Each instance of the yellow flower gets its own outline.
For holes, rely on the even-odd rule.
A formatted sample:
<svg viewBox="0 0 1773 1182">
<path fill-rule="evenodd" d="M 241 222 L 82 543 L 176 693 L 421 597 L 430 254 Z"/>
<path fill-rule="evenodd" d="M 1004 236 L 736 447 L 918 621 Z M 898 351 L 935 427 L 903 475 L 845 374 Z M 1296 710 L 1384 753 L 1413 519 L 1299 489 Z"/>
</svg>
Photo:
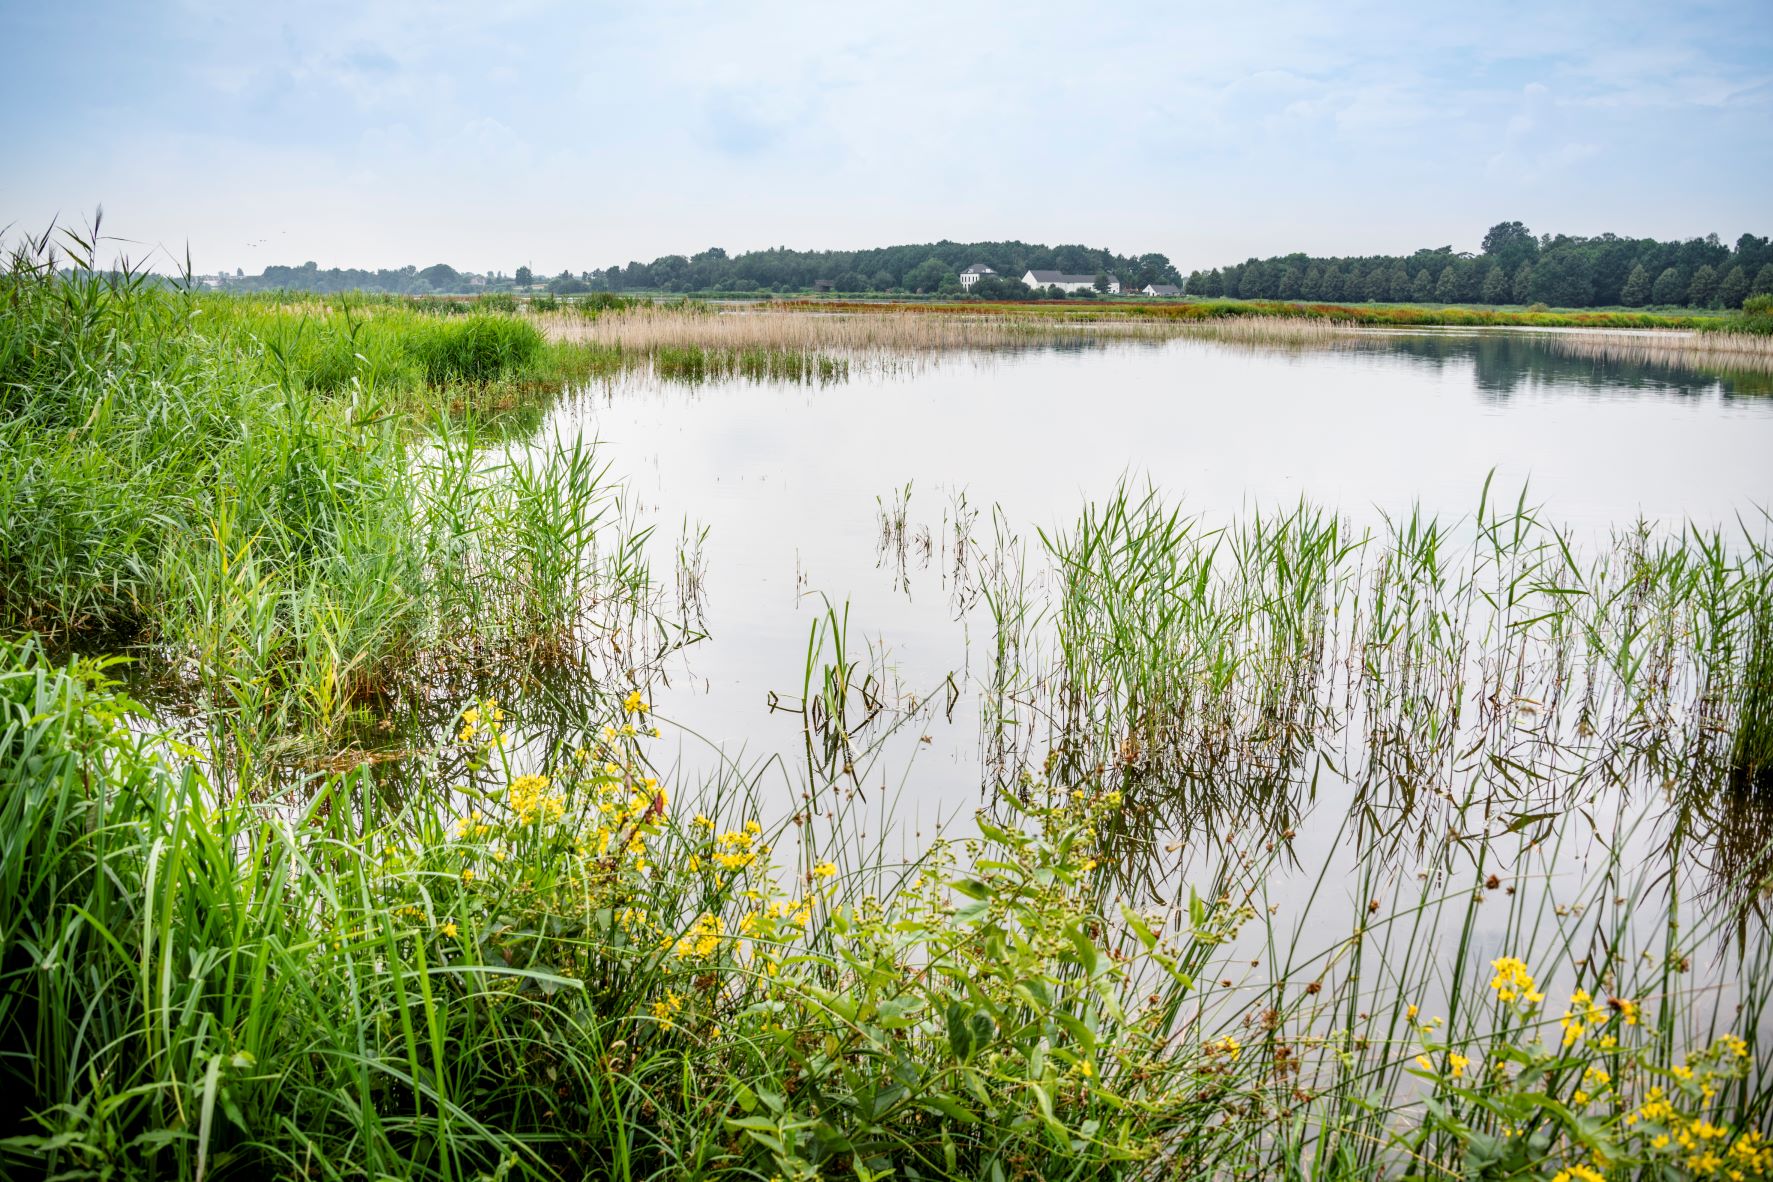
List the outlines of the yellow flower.
<svg viewBox="0 0 1773 1182">
<path fill-rule="evenodd" d="M 653 1003 L 651 1007 L 652 1013 L 663 1029 L 671 1029 L 674 1024 L 674 1018 L 683 1008 L 683 1000 L 675 991 L 667 990 L 664 998 Z"/>
<path fill-rule="evenodd" d="M 526 824 L 543 814 L 550 820 L 557 820 L 565 810 L 558 797 L 546 794 L 551 780 L 546 776 L 530 774 L 514 778 L 509 788 L 509 802 L 520 823 Z"/>
<path fill-rule="evenodd" d="M 1606 1182 L 1604 1175 L 1594 1168 L 1584 1165 L 1573 1165 L 1558 1172 L 1553 1178 L 1553 1182 Z"/>
<path fill-rule="evenodd" d="M 1501 957 L 1491 963 L 1495 974 L 1491 984 L 1499 1000 L 1509 1003 L 1518 999 L 1530 1005 L 1542 1000 L 1543 995 L 1535 991 L 1535 982 L 1523 961 L 1513 957 Z"/>
<path fill-rule="evenodd" d="M 829 878 L 837 875 L 837 867 L 831 861 L 822 861 L 813 867 L 812 874 L 818 878 Z"/>
<path fill-rule="evenodd" d="M 441 926 L 439 930 L 442 935 L 446 937 L 453 938 L 457 936 L 458 932 L 457 926 L 452 920 Z"/>
<path fill-rule="evenodd" d="M 1419 1011 L 1415 1004 L 1411 1004 L 1407 1008 L 1406 1016 L 1408 1020 L 1413 1022 L 1417 1019 Z"/>
<path fill-rule="evenodd" d="M 626 713 L 637 714 L 645 714 L 650 709 L 637 688 L 624 699 L 623 708 Z"/>
<path fill-rule="evenodd" d="M 1453 1079 L 1458 1079 L 1462 1077 L 1466 1068 L 1470 1062 L 1469 1058 L 1456 1053 L 1449 1053 L 1450 1074 Z"/>
<path fill-rule="evenodd" d="M 471 869 L 465 869 L 462 873 L 462 880 L 465 884 L 472 883 L 475 878 L 475 872 Z"/>
</svg>

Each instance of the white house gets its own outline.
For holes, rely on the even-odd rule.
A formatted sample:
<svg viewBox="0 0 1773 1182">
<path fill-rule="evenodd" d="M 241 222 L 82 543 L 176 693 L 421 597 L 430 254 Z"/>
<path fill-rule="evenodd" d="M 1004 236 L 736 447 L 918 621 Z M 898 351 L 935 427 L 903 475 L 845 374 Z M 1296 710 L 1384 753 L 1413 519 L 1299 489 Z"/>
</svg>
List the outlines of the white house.
<svg viewBox="0 0 1773 1182">
<path fill-rule="evenodd" d="M 1155 297 L 1179 297 L 1182 293 L 1179 287 L 1169 284 L 1149 284 L 1142 289 L 1142 294 Z"/>
<path fill-rule="evenodd" d="M 970 266 L 960 273 L 959 280 L 964 288 L 971 288 L 982 276 L 995 276 L 997 273 L 987 265 L 977 263 Z"/>
<path fill-rule="evenodd" d="M 1095 290 L 1095 275 L 1070 274 L 1046 270 L 1029 270 L 1023 277 L 1024 284 L 1035 289 L 1054 287 L 1068 293 Z M 1120 294 L 1121 288 L 1118 279 L 1109 274 L 1106 290 L 1109 294 Z"/>
</svg>

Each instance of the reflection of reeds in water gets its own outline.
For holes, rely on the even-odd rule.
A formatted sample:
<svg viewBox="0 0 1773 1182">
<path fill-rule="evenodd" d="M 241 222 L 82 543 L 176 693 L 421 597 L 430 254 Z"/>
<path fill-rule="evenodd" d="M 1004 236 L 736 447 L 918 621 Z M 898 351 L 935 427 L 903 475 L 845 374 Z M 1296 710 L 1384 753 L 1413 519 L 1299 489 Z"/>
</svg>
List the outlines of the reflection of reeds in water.
<svg viewBox="0 0 1773 1182">
<path fill-rule="evenodd" d="M 675 307 L 642 307 L 602 315 L 590 320 L 566 314 L 540 316 L 537 321 L 551 340 L 611 345 L 630 350 L 652 351 L 664 348 L 758 349 L 803 352 L 825 349 L 859 352 L 886 351 L 914 352 L 1010 347 L 1046 341 L 1105 338 L 1122 339 L 1159 339 L 1179 335 L 1175 325 L 1145 322 L 1085 323 L 1023 320 L 974 314 L 817 313 L 767 310 L 715 311 Z"/>
<path fill-rule="evenodd" d="M 1773 374 L 1773 337 L 1669 330 L 1618 331 L 1596 330 L 1404 330 L 1287 316 L 1247 316 L 1185 321 L 1084 321 L 993 315 L 989 313 L 817 312 L 772 309 L 712 310 L 695 306 L 646 306 L 585 318 L 565 313 L 539 315 L 536 319 L 551 341 L 594 345 L 658 357 L 677 351 L 712 350 L 736 358 L 749 351 L 753 362 L 725 367 L 748 376 L 775 376 L 774 367 L 756 361 L 771 355 L 802 359 L 790 367 L 801 380 L 842 376 L 801 371 L 817 369 L 820 349 L 856 355 L 914 355 L 969 350 L 1005 349 L 1046 344 L 1187 338 L 1277 348 L 1391 350 L 1403 339 L 1518 337 L 1571 357 L 1646 367 L 1685 368 L 1702 373 Z"/>
<path fill-rule="evenodd" d="M 1773 374 L 1773 337 L 1741 333 L 1648 330 L 1635 332 L 1581 331 L 1545 333 L 1549 345 L 1565 353 L 1597 360 L 1648 365 L 1679 365 L 1708 370 L 1714 369 Z"/>
<path fill-rule="evenodd" d="M 1718 863 L 1745 864 L 1773 835 L 1773 816 L 1756 797 L 1766 778 L 1773 735 L 1769 667 L 1773 566 L 1761 539 L 1691 531 L 1664 537 L 1639 528 L 1586 557 L 1523 503 L 1484 502 L 1476 520 L 1455 528 L 1416 514 L 1361 533 L 1310 505 L 1210 527 L 1150 495 L 1119 494 L 1085 510 L 1074 529 L 1045 538 L 1057 580 L 1051 602 L 1031 601 L 1026 585 L 985 588 L 1000 634 L 984 694 L 985 745 L 999 786 L 1013 788 L 1021 766 L 1034 765 L 1059 782 L 1115 785 L 1161 829 L 1186 838 L 1254 822 L 1273 835 L 1298 823 L 1323 773 L 1350 792 L 1357 841 L 1480 857 L 1494 839 L 1538 833 L 1572 809 L 1602 798 L 1620 819 L 1669 803 L 1667 840 L 1714 848 Z M 1725 794 L 1745 795 L 1726 836 L 1707 823 Z"/>
</svg>

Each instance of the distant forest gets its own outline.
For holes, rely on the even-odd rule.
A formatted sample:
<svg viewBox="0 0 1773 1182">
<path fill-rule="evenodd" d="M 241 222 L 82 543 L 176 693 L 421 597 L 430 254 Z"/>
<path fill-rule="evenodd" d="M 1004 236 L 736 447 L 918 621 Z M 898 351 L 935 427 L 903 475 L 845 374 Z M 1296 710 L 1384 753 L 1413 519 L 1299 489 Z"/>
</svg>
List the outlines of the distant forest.
<svg viewBox="0 0 1773 1182">
<path fill-rule="evenodd" d="M 807 291 L 823 280 L 839 293 L 960 293 L 959 271 L 977 262 L 992 267 L 1002 278 L 982 284 L 977 295 L 1028 296 L 1019 279 L 1029 268 L 1117 277 L 1128 291 L 1154 283 L 1180 284 L 1180 277 L 1168 258 L 1158 253 L 1129 256 L 1079 245 L 1050 246 L 1016 242 L 944 242 L 896 246 L 857 251 L 797 251 L 781 247 L 732 255 L 717 246 L 690 256 L 667 255 L 646 263 L 635 261 L 583 272 L 533 273 L 528 266 L 487 274 L 462 273 L 445 264 L 384 270 L 320 269 L 313 261 L 299 266 L 268 266 L 259 276 L 221 275 L 216 284 L 231 290 L 375 291 L 414 294 L 470 292 L 542 285 L 558 294 L 603 291 L 750 293 Z"/>
<path fill-rule="evenodd" d="M 1773 246 L 1768 238 L 1744 233 L 1731 248 L 1714 235 L 1678 242 L 1604 234 L 1594 237 L 1534 235 L 1518 220 L 1493 226 L 1483 238 L 1481 253 L 1456 252 L 1449 246 L 1419 250 L 1408 256 L 1311 257 L 1298 252 L 1189 274 L 1184 290 L 1194 296 L 1341 302 L 1367 301 L 1546 305 L 1569 308 L 1671 306 L 1736 308 L 1750 295 L 1773 293 Z"/>
<path fill-rule="evenodd" d="M 1029 269 L 1115 277 L 1130 294 L 1149 284 L 1179 284 L 1190 296 L 1341 302 L 1363 301 L 1546 305 L 1558 307 L 1653 306 L 1738 308 L 1749 295 L 1773 293 L 1773 242 L 1744 233 L 1731 248 L 1714 235 L 1682 241 L 1602 236 L 1534 235 L 1518 220 L 1492 226 L 1476 255 L 1444 246 L 1403 255 L 1316 257 L 1295 253 L 1189 274 L 1185 283 L 1164 254 L 1123 255 L 1080 245 L 1047 246 L 1016 241 L 903 245 L 858 251 L 797 251 L 782 247 L 731 255 L 720 248 L 575 272 L 535 273 L 528 266 L 480 275 L 445 265 L 377 270 L 270 265 L 259 276 L 221 275 L 212 282 L 230 290 L 374 291 L 407 294 L 458 293 L 527 289 L 573 294 L 591 291 L 705 293 L 794 293 L 828 283 L 835 293 L 960 293 L 959 271 L 980 262 L 999 272 L 970 289 L 983 298 L 1032 298 L 1019 279 Z"/>
</svg>

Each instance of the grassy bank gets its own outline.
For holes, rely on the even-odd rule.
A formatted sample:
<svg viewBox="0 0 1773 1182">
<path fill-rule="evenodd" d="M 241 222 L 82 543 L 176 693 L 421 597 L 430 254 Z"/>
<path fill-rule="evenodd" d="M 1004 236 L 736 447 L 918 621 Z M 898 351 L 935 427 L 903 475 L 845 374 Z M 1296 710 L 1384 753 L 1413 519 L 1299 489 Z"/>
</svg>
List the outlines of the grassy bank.
<svg viewBox="0 0 1773 1182">
<path fill-rule="evenodd" d="M 0 1026 L 11 1085 L 26 1097 L 0 1150 L 62 1176 L 269 1177 L 1270 1177 L 1371 1177 L 1379 1170 L 1539 1177 L 1764 1176 L 1767 1095 L 1753 1043 L 1687 1014 L 1710 990 L 1688 955 L 1737 920 L 1728 907 L 1701 916 L 1678 936 L 1658 919 L 1655 875 L 1612 864 L 1550 904 L 1503 903 L 1502 956 L 1483 956 L 1469 939 L 1486 887 L 1482 866 L 1401 891 L 1344 935 L 1275 945 L 1269 973 L 1248 973 L 1239 934 L 1287 932 L 1238 879 L 1157 907 L 1116 903 L 1105 861 L 1125 803 L 1117 791 L 1035 785 L 963 847 L 936 846 L 910 867 L 857 858 L 844 824 L 761 829 L 743 784 L 666 790 L 649 769 L 651 722 L 638 696 L 538 772 L 518 774 L 508 760 L 522 727 L 491 702 L 463 711 L 453 760 L 390 797 L 365 771 L 277 792 L 223 794 L 122 721 L 128 709 L 93 666 L 53 667 L 28 645 L 0 648 L 5 920 Z M 1519 882 L 1558 870 L 1561 841 L 1518 868 Z M 1765 980 L 1765 941 L 1730 976 Z M 1753 1036 L 1765 995 L 1752 991 L 1738 1031 Z M 1469 937 L 1438 949 L 1424 935 L 1447 926 Z"/>
</svg>

